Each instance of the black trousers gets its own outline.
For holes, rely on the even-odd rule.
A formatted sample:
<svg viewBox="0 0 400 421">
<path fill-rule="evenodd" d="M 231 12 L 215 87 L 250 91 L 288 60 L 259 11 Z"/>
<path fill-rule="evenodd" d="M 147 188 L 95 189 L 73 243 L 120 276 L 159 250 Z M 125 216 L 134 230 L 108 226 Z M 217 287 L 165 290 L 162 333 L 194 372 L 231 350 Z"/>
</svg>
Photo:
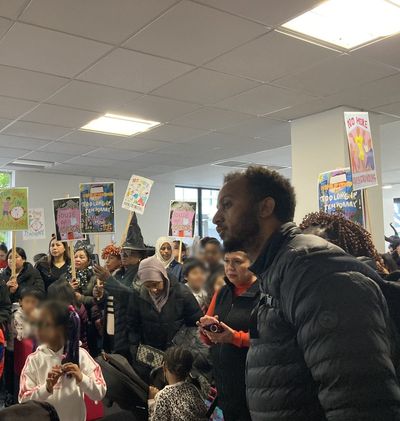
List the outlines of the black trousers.
<svg viewBox="0 0 400 421">
<path fill-rule="evenodd" d="M 244 408 L 232 410 L 223 410 L 224 421 L 251 421 L 251 417 L 248 409 L 247 410 L 247 407 Z"/>
</svg>

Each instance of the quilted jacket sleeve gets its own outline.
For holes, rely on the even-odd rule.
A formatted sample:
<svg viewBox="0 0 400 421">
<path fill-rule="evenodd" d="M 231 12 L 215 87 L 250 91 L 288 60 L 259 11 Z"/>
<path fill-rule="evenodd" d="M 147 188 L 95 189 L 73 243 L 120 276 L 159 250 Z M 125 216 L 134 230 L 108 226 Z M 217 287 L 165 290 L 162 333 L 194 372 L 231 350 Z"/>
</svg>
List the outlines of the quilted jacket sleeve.
<svg viewBox="0 0 400 421">
<path fill-rule="evenodd" d="M 357 420 L 370 421 L 380 419 L 400 419 L 392 403 L 400 400 L 400 391 L 392 359 L 392 346 L 390 330 L 388 326 L 388 312 L 385 300 L 379 288 L 372 280 L 357 272 L 329 273 L 321 274 L 323 270 L 314 270 L 317 266 L 305 261 L 299 261 L 293 266 L 293 273 L 288 273 L 286 285 L 282 284 L 282 307 L 286 317 L 296 327 L 298 343 L 304 355 L 304 359 L 319 390 L 318 398 L 328 421 L 353 421 Z M 299 272 L 298 267 L 306 268 Z"/>
</svg>

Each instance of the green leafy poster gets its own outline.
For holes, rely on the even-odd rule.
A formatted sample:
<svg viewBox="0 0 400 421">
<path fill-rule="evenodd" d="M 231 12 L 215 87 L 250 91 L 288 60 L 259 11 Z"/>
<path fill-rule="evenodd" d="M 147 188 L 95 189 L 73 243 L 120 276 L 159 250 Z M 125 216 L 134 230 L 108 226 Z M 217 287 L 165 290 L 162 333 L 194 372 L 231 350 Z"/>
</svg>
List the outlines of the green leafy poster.
<svg viewBox="0 0 400 421">
<path fill-rule="evenodd" d="M 28 188 L 21 187 L 19 188 L 9 188 L 0 190 L 0 231 L 22 231 L 27 230 L 29 225 L 28 212 Z"/>
</svg>

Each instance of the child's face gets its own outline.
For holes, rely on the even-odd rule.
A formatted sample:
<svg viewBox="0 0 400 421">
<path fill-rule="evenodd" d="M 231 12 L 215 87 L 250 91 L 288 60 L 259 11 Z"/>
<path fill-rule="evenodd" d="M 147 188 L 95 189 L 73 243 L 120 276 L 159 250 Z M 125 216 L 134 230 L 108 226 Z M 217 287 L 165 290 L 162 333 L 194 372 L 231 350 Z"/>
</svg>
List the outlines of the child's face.
<svg viewBox="0 0 400 421">
<path fill-rule="evenodd" d="M 88 258 L 86 254 L 83 250 L 79 250 L 75 253 L 74 257 L 75 261 L 75 265 L 77 270 L 81 270 L 86 268 L 89 266 L 89 262 Z"/>
<path fill-rule="evenodd" d="M 56 344 L 63 343 L 63 328 L 55 325 L 54 321 L 50 313 L 46 309 L 42 309 L 38 315 L 37 326 L 37 336 L 40 343 L 50 345 Z"/>
<path fill-rule="evenodd" d="M 32 312 L 36 309 L 39 303 L 38 299 L 36 297 L 30 296 L 26 296 L 20 300 L 20 304 L 22 309 L 27 316 L 30 316 Z"/>
<path fill-rule="evenodd" d="M 196 291 L 200 291 L 204 286 L 206 281 L 206 276 L 205 272 L 202 268 L 198 267 L 194 267 L 188 274 L 186 278 L 187 282 L 192 289 Z"/>
</svg>

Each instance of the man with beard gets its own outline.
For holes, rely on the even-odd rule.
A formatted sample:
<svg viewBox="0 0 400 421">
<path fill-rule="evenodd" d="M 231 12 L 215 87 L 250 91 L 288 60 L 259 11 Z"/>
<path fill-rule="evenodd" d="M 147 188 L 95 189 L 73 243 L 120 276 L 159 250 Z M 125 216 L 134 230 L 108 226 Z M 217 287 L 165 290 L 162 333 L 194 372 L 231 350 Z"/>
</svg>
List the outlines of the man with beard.
<svg viewBox="0 0 400 421">
<path fill-rule="evenodd" d="M 302 234 L 293 221 L 295 206 L 295 193 L 289 181 L 276 172 L 261 167 L 253 166 L 244 171 L 228 175 L 219 195 L 218 208 L 214 222 L 227 250 L 244 250 L 254 262 L 250 268 L 260 280 L 262 297 L 256 313 L 257 324 L 251 332 L 251 344 L 247 359 L 246 382 L 248 403 L 253 421 L 361 421 L 400 420 L 400 390 L 393 361 L 394 343 L 386 302 L 378 286 L 372 279 L 378 280 L 374 271 L 339 248 L 315 236 Z"/>
</svg>

